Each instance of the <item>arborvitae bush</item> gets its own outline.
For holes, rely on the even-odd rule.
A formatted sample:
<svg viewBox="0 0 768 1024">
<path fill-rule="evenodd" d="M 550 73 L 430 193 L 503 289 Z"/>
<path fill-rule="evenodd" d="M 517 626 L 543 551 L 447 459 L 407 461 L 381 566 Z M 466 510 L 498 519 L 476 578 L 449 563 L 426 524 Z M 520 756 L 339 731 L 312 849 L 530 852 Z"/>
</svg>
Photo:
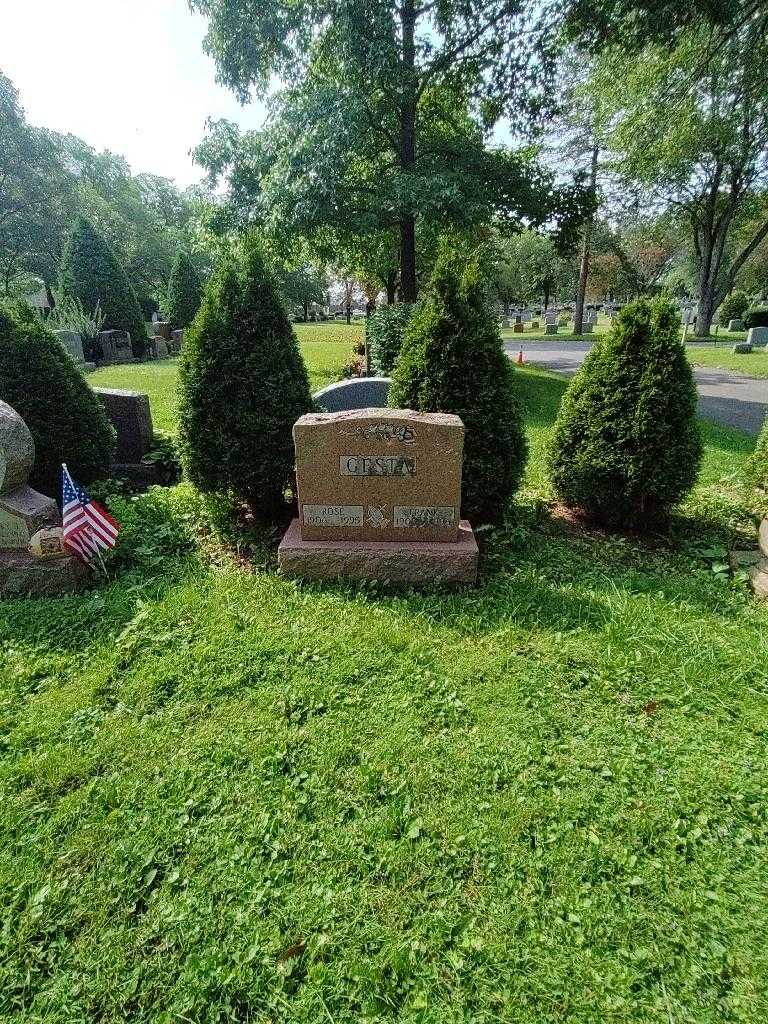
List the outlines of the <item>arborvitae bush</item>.
<svg viewBox="0 0 768 1024">
<path fill-rule="evenodd" d="M 26 422 L 35 440 L 36 460 L 30 479 L 31 485 L 51 497 L 60 498 L 60 463 L 66 462 L 74 478 L 83 485 L 108 475 L 115 439 L 114 432 L 100 403 L 71 358 L 56 338 L 29 308 L 21 304 L 0 305 L 0 398 L 12 406 Z"/>
<path fill-rule="evenodd" d="M 179 432 L 181 459 L 189 479 L 203 492 L 226 494 L 246 503 L 261 520 L 279 521 L 286 510 L 285 491 L 293 476 L 294 458 L 292 427 L 297 418 L 312 408 L 308 379 L 298 344 L 256 240 L 246 239 L 207 283 L 200 311 L 186 335 L 179 373 L 180 416 Z"/>
<path fill-rule="evenodd" d="M 731 293 L 723 302 L 718 310 L 717 316 L 719 325 L 726 328 L 731 319 L 741 319 L 749 306 L 749 299 L 745 292 L 737 290 Z"/>
<path fill-rule="evenodd" d="M 504 352 L 497 322 L 491 312 L 478 263 L 444 251 L 437 260 L 428 291 L 413 311 L 395 369 L 390 394 L 390 406 L 458 414 L 466 426 L 462 494 L 462 515 L 476 524 L 503 520 L 510 497 L 519 485 L 526 459 L 527 447 L 514 387 L 514 368 Z"/>
<path fill-rule="evenodd" d="M 366 326 L 366 337 L 371 353 L 371 366 L 380 374 L 389 375 L 393 370 L 401 350 L 405 332 L 414 308 L 413 304 L 402 303 L 395 305 L 383 306 L 370 317 Z"/>
<path fill-rule="evenodd" d="M 697 398 L 693 374 L 680 339 L 680 315 L 671 303 L 663 299 L 640 299 L 626 306 L 618 315 L 610 333 L 598 339 L 567 391 L 560 406 L 549 453 L 551 475 L 556 493 L 564 503 L 608 524 L 640 528 L 656 524 L 687 494 L 695 482 L 703 450 L 696 417 Z"/>
<path fill-rule="evenodd" d="M 768 492 L 768 417 L 766 417 L 754 451 L 748 465 L 748 474 L 753 485 L 759 489 Z"/>
<path fill-rule="evenodd" d="M 78 299 L 86 310 L 94 310 L 98 303 L 105 319 L 103 329 L 125 331 L 130 333 L 134 357 L 143 358 L 147 348 L 147 332 L 143 314 L 134 290 L 106 239 L 84 217 L 77 217 L 64 250 L 60 274 L 60 291 L 66 297 Z"/>
<path fill-rule="evenodd" d="M 197 271 L 185 252 L 179 251 L 174 262 L 168 285 L 168 291 L 164 311 L 167 318 L 175 329 L 184 329 L 190 326 L 200 306 L 202 299 L 202 286 Z"/>
<path fill-rule="evenodd" d="M 768 326 L 768 305 L 759 305 L 748 308 L 744 316 L 745 328 L 763 327 Z"/>
</svg>

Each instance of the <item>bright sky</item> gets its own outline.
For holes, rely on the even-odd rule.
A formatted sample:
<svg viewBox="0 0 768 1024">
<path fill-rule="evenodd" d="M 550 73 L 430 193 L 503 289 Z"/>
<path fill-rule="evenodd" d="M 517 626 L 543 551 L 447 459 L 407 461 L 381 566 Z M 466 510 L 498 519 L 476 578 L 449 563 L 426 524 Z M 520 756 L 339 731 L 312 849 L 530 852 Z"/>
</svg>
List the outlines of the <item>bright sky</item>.
<svg viewBox="0 0 768 1024">
<path fill-rule="evenodd" d="M 175 179 L 182 188 L 202 178 L 188 154 L 203 137 L 206 117 L 226 117 L 246 128 L 258 128 L 263 118 L 263 107 L 256 103 L 243 109 L 231 93 L 215 82 L 215 67 L 201 49 L 206 25 L 202 17 L 190 13 L 186 0 L 0 0 L 3 21 L 0 31 L 0 69 L 16 86 L 30 123 L 79 136 L 97 150 L 109 149 L 126 157 L 134 173 L 150 172 Z"/>
</svg>

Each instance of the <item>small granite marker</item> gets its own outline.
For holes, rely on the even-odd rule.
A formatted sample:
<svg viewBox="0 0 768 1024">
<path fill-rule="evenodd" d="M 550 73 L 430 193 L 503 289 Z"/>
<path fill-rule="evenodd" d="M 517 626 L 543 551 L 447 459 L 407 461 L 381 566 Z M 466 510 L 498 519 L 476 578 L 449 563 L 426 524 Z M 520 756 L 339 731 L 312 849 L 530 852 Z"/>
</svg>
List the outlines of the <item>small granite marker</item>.
<svg viewBox="0 0 768 1024">
<path fill-rule="evenodd" d="M 299 514 L 280 544 L 279 565 L 285 573 L 312 578 L 363 577 L 402 582 L 475 582 L 478 553 L 471 527 L 460 519 L 464 425 L 456 415 L 373 408 L 343 412 L 305 415 L 294 426 Z"/>
</svg>

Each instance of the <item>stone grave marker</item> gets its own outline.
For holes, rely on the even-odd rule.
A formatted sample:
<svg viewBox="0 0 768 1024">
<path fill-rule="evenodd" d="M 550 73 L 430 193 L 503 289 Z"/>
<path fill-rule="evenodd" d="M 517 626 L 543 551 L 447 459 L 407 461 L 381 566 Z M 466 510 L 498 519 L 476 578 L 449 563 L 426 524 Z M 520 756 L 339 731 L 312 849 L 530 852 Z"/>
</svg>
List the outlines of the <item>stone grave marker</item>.
<svg viewBox="0 0 768 1024">
<path fill-rule="evenodd" d="M 33 438 L 25 422 L 12 407 L 0 400 L 0 595 L 53 594 L 76 587 L 88 572 L 80 561 L 62 551 L 61 557 L 42 561 L 32 553 L 38 549 L 33 540 L 42 532 L 55 533 L 61 522 L 56 501 L 31 488 L 27 482 L 34 463 L 35 452 Z"/>
<path fill-rule="evenodd" d="M 748 330 L 746 341 L 749 344 L 754 347 L 764 347 L 768 346 L 768 327 L 753 327 Z"/>
<path fill-rule="evenodd" d="M 320 409 L 326 412 L 333 412 L 386 406 L 391 380 L 387 377 L 360 377 L 335 382 L 313 394 L 313 400 Z"/>
<path fill-rule="evenodd" d="M 398 409 L 372 408 L 302 416 L 294 426 L 299 517 L 284 536 L 279 551 L 280 567 L 289 574 L 323 578 L 345 575 L 410 582 L 445 581 L 474 582 L 477 568 L 477 548 L 470 525 L 460 520 L 464 427 L 458 416 L 441 413 L 422 413 Z"/>
<path fill-rule="evenodd" d="M 149 400 L 146 394 L 128 390 L 96 388 L 94 390 L 117 433 L 117 442 L 115 454 L 116 461 L 120 463 L 139 462 L 152 449 L 153 429 Z"/>
<path fill-rule="evenodd" d="M 744 330 L 744 324 L 742 319 L 732 319 L 728 321 L 728 326 L 727 328 L 729 332 L 736 332 Z"/>
</svg>

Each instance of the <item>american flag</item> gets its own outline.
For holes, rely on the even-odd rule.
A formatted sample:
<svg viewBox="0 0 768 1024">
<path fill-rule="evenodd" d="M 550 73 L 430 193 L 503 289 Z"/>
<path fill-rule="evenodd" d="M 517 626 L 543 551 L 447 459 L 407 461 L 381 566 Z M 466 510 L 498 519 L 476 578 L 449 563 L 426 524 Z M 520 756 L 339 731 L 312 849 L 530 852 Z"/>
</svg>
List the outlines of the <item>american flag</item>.
<svg viewBox="0 0 768 1024">
<path fill-rule="evenodd" d="M 100 561 L 100 549 L 108 549 L 114 547 L 120 526 L 109 513 L 90 498 L 88 494 L 74 482 L 66 466 L 62 464 L 62 505 L 64 545 L 90 566 L 96 558 Z"/>
</svg>

